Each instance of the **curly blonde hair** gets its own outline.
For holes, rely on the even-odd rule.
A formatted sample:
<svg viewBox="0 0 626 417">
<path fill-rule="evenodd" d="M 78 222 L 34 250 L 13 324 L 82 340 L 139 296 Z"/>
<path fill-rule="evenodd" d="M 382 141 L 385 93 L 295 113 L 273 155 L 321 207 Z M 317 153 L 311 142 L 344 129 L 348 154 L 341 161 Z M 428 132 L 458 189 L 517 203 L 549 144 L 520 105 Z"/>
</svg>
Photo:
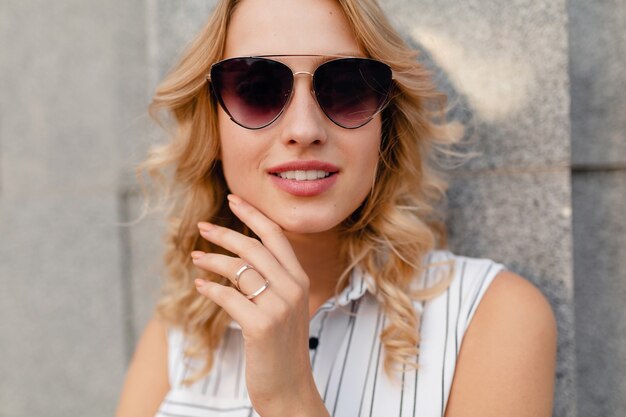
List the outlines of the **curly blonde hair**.
<svg viewBox="0 0 626 417">
<path fill-rule="evenodd" d="M 359 264 L 372 276 L 389 325 L 380 334 L 385 353 L 384 367 L 389 376 L 401 365 L 416 368 L 419 349 L 419 318 L 413 301 L 433 298 L 447 288 L 452 274 L 432 287 L 419 290 L 413 285 L 424 270 L 423 259 L 428 252 L 445 244 L 445 230 L 438 204 L 444 196 L 447 184 L 432 162 L 433 151 L 457 141 L 445 121 L 445 95 L 437 91 L 427 70 L 416 60 L 418 52 L 409 47 L 391 25 L 375 0 L 337 0 L 345 13 L 360 46 L 367 55 L 390 65 L 394 72 L 395 92 L 382 114 L 382 136 L 379 165 L 372 190 L 362 205 L 342 223 L 342 256 L 350 263 L 337 282 L 336 295 L 345 286 L 352 268 Z M 222 58 L 228 24 L 239 0 L 221 0 L 217 5 L 210 19 L 184 53 L 178 64 L 158 87 L 149 109 L 152 116 L 164 126 L 171 126 L 172 141 L 151 150 L 148 157 L 138 168 L 139 176 L 145 172 L 163 186 L 162 194 L 169 202 L 169 226 L 165 258 L 168 274 L 156 312 L 168 325 L 180 326 L 191 341 L 186 356 L 205 358 L 205 367 L 184 382 L 191 383 L 207 374 L 213 366 L 215 352 L 231 319 L 220 306 L 197 294 L 193 281 L 197 276 L 213 280 L 224 285 L 232 285 L 227 278 L 199 271 L 192 264 L 189 254 L 194 250 L 224 253 L 222 249 L 200 238 L 196 225 L 198 221 L 205 220 L 253 235 L 230 211 L 225 201 L 228 190 L 219 159 L 220 146 L 217 119 L 217 103 L 210 93 L 205 77 L 211 65 Z M 159 117 L 163 110 L 169 117 L 169 124 Z"/>
</svg>

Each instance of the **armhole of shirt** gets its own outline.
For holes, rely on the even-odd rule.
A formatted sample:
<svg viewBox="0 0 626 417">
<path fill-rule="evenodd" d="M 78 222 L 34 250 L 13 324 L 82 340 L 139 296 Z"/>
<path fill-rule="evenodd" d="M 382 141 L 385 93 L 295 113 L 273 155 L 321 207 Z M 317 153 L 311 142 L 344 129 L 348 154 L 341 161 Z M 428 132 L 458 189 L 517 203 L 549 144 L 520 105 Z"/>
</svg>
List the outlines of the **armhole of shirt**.
<svg viewBox="0 0 626 417">
<path fill-rule="evenodd" d="M 505 266 L 487 259 L 472 259 L 464 258 L 463 262 L 465 262 L 464 268 L 466 268 L 465 274 L 472 279 L 467 280 L 470 285 L 463 289 L 463 301 L 461 307 L 461 315 L 464 320 L 463 335 L 467 329 L 475 313 L 487 290 L 495 278 L 501 271 L 506 270 Z"/>
</svg>

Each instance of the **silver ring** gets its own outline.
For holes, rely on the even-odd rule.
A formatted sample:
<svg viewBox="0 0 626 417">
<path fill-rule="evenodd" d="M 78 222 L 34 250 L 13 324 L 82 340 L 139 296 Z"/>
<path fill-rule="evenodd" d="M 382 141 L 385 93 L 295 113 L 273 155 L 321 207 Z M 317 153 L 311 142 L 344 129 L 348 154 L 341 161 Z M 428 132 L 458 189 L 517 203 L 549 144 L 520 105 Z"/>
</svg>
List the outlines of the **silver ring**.
<svg viewBox="0 0 626 417">
<path fill-rule="evenodd" d="M 269 282 L 267 279 L 263 278 L 265 282 L 265 284 L 257 290 L 251 294 L 248 295 L 244 294 L 245 295 L 247 299 L 251 300 L 256 297 L 268 288 L 269 284 Z"/>
<path fill-rule="evenodd" d="M 268 280 L 261 276 L 261 278 L 265 281 L 264 285 L 252 293 L 248 294 L 243 293 L 239 285 L 239 281 L 241 276 L 245 271 L 250 270 L 256 270 L 254 267 L 248 264 L 245 264 L 238 270 L 235 276 L 235 285 L 238 290 L 244 295 L 245 295 L 247 299 L 251 300 L 259 295 L 268 288 L 269 284 Z"/>
<path fill-rule="evenodd" d="M 242 291 L 239 285 L 239 280 L 242 274 L 246 271 L 250 269 L 250 270 L 254 270 L 256 269 L 252 266 L 248 264 L 244 264 L 236 273 L 235 278 L 235 285 L 237 289 L 241 292 L 243 292 Z"/>
</svg>

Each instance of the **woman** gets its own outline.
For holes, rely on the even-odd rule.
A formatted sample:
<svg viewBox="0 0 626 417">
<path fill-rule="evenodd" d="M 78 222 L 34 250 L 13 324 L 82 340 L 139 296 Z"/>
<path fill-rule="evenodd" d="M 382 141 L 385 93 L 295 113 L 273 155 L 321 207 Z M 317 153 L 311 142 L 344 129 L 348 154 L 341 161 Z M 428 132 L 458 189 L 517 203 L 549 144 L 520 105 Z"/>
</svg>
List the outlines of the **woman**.
<svg viewBox="0 0 626 417">
<path fill-rule="evenodd" d="M 163 169 L 173 169 L 171 226 L 166 261 L 170 271 L 164 295 L 137 348 L 125 384 L 116 416 L 411 416 L 550 416 L 552 403 L 556 344 L 555 320 L 548 303 L 535 286 L 491 261 L 459 257 L 434 248 L 444 243 L 435 205 L 446 185 L 428 164 L 433 148 L 448 143 L 445 127 L 435 124 L 442 101 L 414 54 L 392 29 L 373 0 L 224 0 L 219 3 L 210 21 L 156 93 L 152 110 L 167 109 L 176 121 L 175 140 L 154 152 L 143 167 L 156 175 Z"/>
</svg>

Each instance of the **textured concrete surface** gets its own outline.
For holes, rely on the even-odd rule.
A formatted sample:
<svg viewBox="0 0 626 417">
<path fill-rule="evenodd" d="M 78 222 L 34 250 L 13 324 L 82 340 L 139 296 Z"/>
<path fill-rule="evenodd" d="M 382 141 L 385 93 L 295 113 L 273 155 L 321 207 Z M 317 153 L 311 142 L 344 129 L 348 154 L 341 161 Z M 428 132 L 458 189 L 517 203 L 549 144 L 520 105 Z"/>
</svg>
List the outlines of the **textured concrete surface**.
<svg viewBox="0 0 626 417">
<path fill-rule="evenodd" d="M 203 26 L 216 3 L 216 0 L 147 0 L 150 19 L 149 30 L 149 46 L 151 67 L 155 82 L 161 79 L 173 67 L 184 48 L 192 39 L 199 29 Z"/>
<path fill-rule="evenodd" d="M 623 303 L 626 298 L 626 225 L 624 218 L 626 199 L 626 172 L 580 173 L 573 176 L 574 216 L 574 267 L 576 279 L 575 294 L 579 398 L 578 399 L 579 415 L 587 417 L 616 417 L 625 415 L 626 406 L 626 314 Z"/>
<path fill-rule="evenodd" d="M 438 78 L 452 90 L 453 105 L 469 119 L 472 126 L 472 139 L 484 157 L 472 161 L 468 167 L 473 170 L 514 166 L 521 167 L 567 166 L 569 162 L 569 112 L 567 28 L 566 0 L 546 1 L 520 0 L 469 0 L 421 1 L 417 4 L 410 0 L 385 0 L 381 2 L 399 27 L 403 28 L 407 38 L 427 50 L 428 59 L 444 72 Z"/>
<path fill-rule="evenodd" d="M 624 377 L 626 370 L 626 332 L 624 306 L 626 295 L 626 171 L 626 35 L 626 3 L 616 0 L 589 2 L 582 0 L 571 0 L 569 4 L 570 74 L 572 82 L 572 159 L 574 167 L 572 198 L 573 209 L 575 298 L 578 396 L 578 408 L 581 416 L 600 417 L 614 417 L 626 415 L 626 385 Z"/>
<path fill-rule="evenodd" d="M 0 304 L 1 354 L 0 376 L 0 415 L 10 417 L 35 416 L 65 417 L 72 415 L 103 417 L 113 415 L 126 365 L 123 298 L 121 275 L 122 254 L 120 249 L 118 183 L 128 166 L 134 165 L 129 158 L 147 102 L 147 76 L 141 73 L 146 64 L 144 16 L 142 3 L 78 1 L 7 0 L 0 3 L 0 38 L 4 40 L 0 53 L 0 237 L 0 275 L 2 285 Z"/>
<path fill-rule="evenodd" d="M 573 87 L 572 92 L 572 158 L 574 165 L 619 165 L 626 169 L 626 76 L 624 72 L 626 65 L 626 3 L 622 0 L 608 0 L 600 2 L 580 0 L 569 0 L 569 36 L 572 49 L 570 56 L 570 74 Z"/>
<path fill-rule="evenodd" d="M 162 255 L 165 247 L 163 238 L 165 230 L 164 214 L 153 212 L 142 217 L 144 200 L 142 194 L 135 190 L 124 194 L 121 199 L 122 217 L 124 222 L 134 223 L 122 229 L 122 240 L 125 250 L 123 269 L 123 281 L 125 285 L 125 297 L 127 316 L 127 352 L 131 353 L 144 327 L 153 314 L 155 304 L 159 297 L 161 285 L 165 276 Z"/>
<path fill-rule="evenodd" d="M 492 173 L 488 175 L 468 175 L 454 178 L 449 192 L 448 223 L 450 230 L 450 247 L 457 253 L 479 257 L 488 257 L 504 264 L 511 270 L 525 277 L 538 286 L 550 301 L 558 322 L 559 344 L 554 416 L 575 416 L 576 389 L 574 368 L 576 367 L 571 256 L 572 245 L 569 170 L 556 170 L 536 172 Z"/>
<path fill-rule="evenodd" d="M 11 337 L 0 338 L 0 416 L 111 416 L 121 384 L 121 378 L 138 335 L 151 314 L 159 285 L 162 223 L 151 217 L 133 227 L 119 228 L 116 223 L 135 219 L 142 201 L 132 180 L 132 167 L 162 135 L 146 130 L 145 106 L 156 83 L 173 64 L 216 2 L 207 0 L 83 1 L 4 0 L 0 5 L 0 36 L 7 41 L 0 50 L 0 280 L 0 332 Z M 560 321 L 559 362 L 555 417 L 576 416 L 575 357 L 578 353 L 579 416 L 616 416 L 625 414 L 623 309 L 617 309 L 623 296 L 624 219 L 623 173 L 574 176 L 574 269 L 576 277 L 577 351 L 574 347 L 571 217 L 569 176 L 570 92 L 574 162 L 582 164 L 617 164 L 625 162 L 624 117 L 624 5 L 618 0 L 597 3 L 555 1 L 453 0 L 382 0 L 410 42 L 424 49 L 424 60 L 438 71 L 437 80 L 451 94 L 453 114 L 470 125 L 468 132 L 482 155 L 458 170 L 450 196 L 452 247 L 461 254 L 492 257 L 536 283 L 548 296 Z M 570 19 L 568 47 L 567 11 Z"/>
<path fill-rule="evenodd" d="M 116 201 L 100 189 L 90 191 L 60 192 L 56 195 L 33 196 L 16 200 L 5 195 L 0 203 L 2 220 L 0 224 L 0 274 L 2 281 L 0 300 L 0 327 L 2 334 L 0 373 L 0 416 L 68 416 L 72 415 L 107 416 L 113 413 L 113 400 L 117 395 L 124 369 L 123 335 L 121 331 L 121 289 L 118 266 L 119 256 L 117 228 L 111 222 L 117 212 Z"/>
</svg>

